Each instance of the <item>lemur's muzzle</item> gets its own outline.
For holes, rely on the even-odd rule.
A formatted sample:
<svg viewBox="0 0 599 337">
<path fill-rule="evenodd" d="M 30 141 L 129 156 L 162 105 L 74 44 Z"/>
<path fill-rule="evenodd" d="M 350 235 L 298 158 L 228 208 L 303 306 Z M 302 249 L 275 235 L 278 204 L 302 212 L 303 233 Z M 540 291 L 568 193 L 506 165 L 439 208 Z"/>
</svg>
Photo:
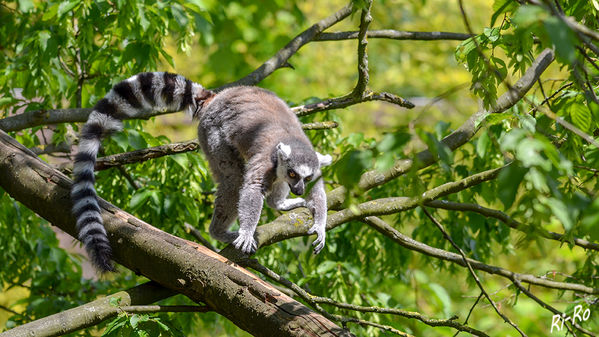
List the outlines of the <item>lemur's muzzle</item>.
<svg viewBox="0 0 599 337">
<path fill-rule="evenodd" d="M 305 187 L 304 184 L 302 180 L 300 180 L 296 185 L 292 186 L 291 184 L 289 185 L 292 193 L 298 196 L 302 196 L 305 191 Z"/>
</svg>

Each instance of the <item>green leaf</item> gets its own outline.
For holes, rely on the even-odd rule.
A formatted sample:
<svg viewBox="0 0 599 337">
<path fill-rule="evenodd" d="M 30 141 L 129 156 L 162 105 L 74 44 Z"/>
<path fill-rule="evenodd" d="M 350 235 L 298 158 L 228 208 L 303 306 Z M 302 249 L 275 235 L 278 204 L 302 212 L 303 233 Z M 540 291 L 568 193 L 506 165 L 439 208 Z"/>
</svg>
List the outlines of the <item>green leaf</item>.
<svg viewBox="0 0 599 337">
<path fill-rule="evenodd" d="M 43 22 L 44 21 L 48 21 L 52 19 L 57 15 L 59 6 L 60 6 L 60 2 L 59 4 L 52 5 L 51 7 L 47 9 L 42 17 Z"/>
<path fill-rule="evenodd" d="M 332 270 L 337 267 L 338 263 L 336 261 L 332 261 L 326 260 L 328 261 L 325 261 L 318 266 L 316 272 L 319 274 L 324 274 Z"/>
<path fill-rule="evenodd" d="M 186 153 L 181 153 L 169 156 L 172 159 L 182 168 L 186 170 L 189 169 L 189 161 L 188 157 Z"/>
<path fill-rule="evenodd" d="M 490 146 L 490 138 L 487 131 L 484 131 L 478 139 L 476 143 L 476 150 L 477 154 L 479 157 L 484 158 Z"/>
<path fill-rule="evenodd" d="M 551 210 L 553 214 L 562 224 L 566 232 L 568 232 L 574 227 L 574 222 L 566 205 L 563 201 L 555 198 L 550 198 L 547 200 L 547 204 Z"/>
<path fill-rule="evenodd" d="M 513 12 L 518 6 L 517 2 L 514 0 L 495 0 L 493 7 L 494 12 L 491 18 L 491 22 L 490 26 L 492 27 L 494 26 L 496 21 L 499 16 L 505 13 Z"/>
<path fill-rule="evenodd" d="M 444 314 L 447 317 L 451 316 L 452 308 L 452 303 L 451 298 L 448 293 L 446 289 L 440 285 L 436 283 L 429 283 L 428 285 L 429 287 L 433 292 L 438 300 L 442 303 Z"/>
<path fill-rule="evenodd" d="M 47 30 L 43 30 L 38 33 L 39 44 L 43 52 L 44 51 L 45 51 L 47 47 L 47 42 L 49 38 L 50 40 L 50 34 Z"/>
<path fill-rule="evenodd" d="M 71 0 L 73 1 L 65 2 L 61 2 L 58 8 L 58 13 L 57 11 L 58 17 L 61 17 L 66 13 L 70 11 L 76 7 L 81 2 L 78 0 Z"/>
<path fill-rule="evenodd" d="M 144 189 L 140 189 L 135 192 L 132 197 L 129 204 L 129 207 L 134 210 L 138 208 L 150 198 L 152 194 L 152 190 Z"/>
<path fill-rule="evenodd" d="M 570 116 L 574 125 L 583 131 L 588 132 L 591 130 L 593 119 L 590 109 L 584 104 L 579 102 L 574 102 L 569 105 L 567 109 Z"/>
<path fill-rule="evenodd" d="M 24 12 L 28 12 L 35 7 L 32 0 L 19 0 L 18 3 L 19 11 Z"/>
<path fill-rule="evenodd" d="M 518 166 L 514 163 L 501 171 L 498 177 L 498 182 L 501 187 L 498 192 L 498 197 L 503 204 L 506 211 L 507 210 L 512 207 L 518 191 L 519 186 L 525 175 L 527 171 L 527 169 Z"/>
<path fill-rule="evenodd" d="M 576 37 L 567 24 L 557 17 L 551 16 L 544 21 L 544 26 L 547 33 L 555 47 L 557 57 L 562 59 L 564 62 L 571 63 L 576 59 L 576 49 L 575 49 L 577 41 Z"/>
</svg>

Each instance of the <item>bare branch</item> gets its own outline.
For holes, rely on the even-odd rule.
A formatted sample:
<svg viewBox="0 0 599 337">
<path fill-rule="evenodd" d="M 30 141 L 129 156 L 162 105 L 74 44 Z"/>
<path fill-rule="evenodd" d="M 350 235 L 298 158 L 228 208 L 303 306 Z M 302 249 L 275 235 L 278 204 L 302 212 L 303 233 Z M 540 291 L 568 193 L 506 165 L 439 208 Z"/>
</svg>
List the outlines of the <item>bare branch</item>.
<svg viewBox="0 0 599 337">
<path fill-rule="evenodd" d="M 198 150 L 199 146 L 198 140 L 190 140 L 190 141 L 168 144 L 122 153 L 112 155 L 104 157 L 98 158 L 96 165 L 96 170 L 103 170 L 128 164 L 137 163 L 164 156 Z"/>
<path fill-rule="evenodd" d="M 477 204 L 467 203 L 458 203 L 445 200 L 434 200 L 426 203 L 426 205 L 432 207 L 460 211 L 469 211 L 478 213 L 488 217 L 496 218 L 512 228 L 528 234 L 537 233 L 545 238 L 562 242 L 569 242 L 569 239 L 564 236 L 565 235 L 549 231 L 529 225 L 523 224 L 515 220 L 503 212 L 497 210 L 486 208 Z M 578 238 L 573 238 L 574 244 L 584 248 L 599 251 L 599 244 Z"/>
<path fill-rule="evenodd" d="M 338 123 L 334 121 L 325 121 L 323 122 L 318 122 L 308 123 L 302 124 L 302 129 L 305 130 L 322 130 L 336 128 L 338 127 Z"/>
<path fill-rule="evenodd" d="M 405 333 L 390 326 L 372 322 L 352 317 L 350 317 L 343 319 L 344 323 L 353 323 L 358 324 L 364 326 L 372 326 L 388 332 L 393 333 L 400 336 L 409 337 L 414 337 L 413 335 Z"/>
<path fill-rule="evenodd" d="M 293 39 L 273 56 L 258 68 L 248 75 L 239 80 L 216 89 L 217 91 L 228 87 L 242 85 L 254 85 L 258 83 L 278 69 L 286 65 L 290 57 L 294 55 L 301 47 L 314 39 L 319 34 L 328 28 L 348 17 L 351 13 L 352 7 L 351 1 L 349 4 L 330 16 L 316 23 Z"/>
<path fill-rule="evenodd" d="M 367 38 L 382 38 L 398 40 L 428 40 L 426 41 L 435 40 L 465 40 L 471 37 L 472 35 L 463 33 L 445 32 L 426 32 L 404 31 L 400 31 L 388 29 L 389 30 L 371 30 L 367 31 Z M 324 32 L 317 36 L 313 41 L 332 41 L 354 39 L 358 38 L 359 31 L 348 31 L 344 32 Z"/>
<path fill-rule="evenodd" d="M 298 116 L 305 116 L 316 112 L 328 110 L 344 108 L 353 105 L 365 102 L 374 101 L 382 101 L 394 104 L 406 108 L 410 109 L 414 107 L 414 104 L 405 99 L 390 93 L 383 92 L 378 93 L 367 90 L 362 97 L 355 97 L 347 95 L 346 96 L 323 100 L 318 102 L 312 103 L 291 108 Z"/>
<path fill-rule="evenodd" d="M 37 126 L 52 124 L 64 123 L 83 122 L 87 121 L 88 117 L 92 110 L 92 108 L 72 108 L 70 109 L 48 109 L 32 111 L 28 111 L 17 115 L 10 116 L 0 120 L 0 129 L 6 132 L 12 131 L 16 131 Z M 148 111 L 148 112 L 132 117 L 127 117 L 124 119 L 148 119 L 152 117 L 168 113 L 171 112 L 161 111 Z"/>
<path fill-rule="evenodd" d="M 455 243 L 451 237 L 445 230 L 442 224 L 437 221 L 427 210 L 424 206 L 420 209 L 422 209 L 425 214 L 436 226 L 440 230 L 443 235 L 450 243 L 459 253 L 462 259 L 470 273 L 474 279 L 477 285 L 488 301 L 499 316 L 506 322 L 516 329 L 522 336 L 527 336 L 520 328 L 498 309 L 496 305 L 484 288 L 478 277 L 473 269 L 466 256 L 462 249 Z"/>
<path fill-rule="evenodd" d="M 400 245 L 408 249 L 416 251 L 429 256 L 454 263 L 463 267 L 467 266 L 459 254 L 453 253 L 426 245 L 403 234 L 378 217 L 367 217 L 362 220 L 371 227 Z M 504 277 L 510 280 L 516 278 L 527 283 L 536 285 L 548 288 L 566 290 L 590 294 L 599 294 L 599 289 L 588 287 L 581 284 L 561 282 L 554 281 L 529 274 L 516 273 L 497 266 L 489 265 L 473 259 L 466 259 L 473 269 L 479 270 Z"/>
<path fill-rule="evenodd" d="M 218 252 L 216 248 L 206 239 L 204 237 L 200 231 L 198 229 L 191 225 L 185 222 L 184 226 L 186 230 L 187 231 L 203 245 L 211 250 L 215 252 Z"/>
<path fill-rule="evenodd" d="M 355 87 L 350 95 L 354 97 L 362 97 L 367 94 L 365 91 L 369 81 L 368 56 L 366 49 L 368 44 L 367 35 L 368 28 L 372 20 L 372 17 L 370 12 L 372 4 L 372 0 L 366 1 L 366 8 L 362 10 L 360 22 L 360 28 L 358 36 L 358 49 L 357 53 L 358 57 L 358 80 Z"/>
<path fill-rule="evenodd" d="M 13 337 L 28 336 L 59 336 L 96 325 L 103 321 L 111 318 L 117 315 L 120 310 L 118 306 L 112 305 L 111 301 L 115 301 L 120 305 L 130 306 L 131 305 L 140 305 L 152 303 L 172 296 L 177 294 L 173 291 L 165 288 L 153 282 L 149 282 L 124 291 L 121 291 L 75 308 L 70 309 L 53 315 L 38 319 L 34 321 L 14 328 L 2 334 Z"/>
<path fill-rule="evenodd" d="M 406 310 L 377 307 L 369 307 L 339 302 L 326 297 L 314 296 L 296 284 L 278 274 L 266 267 L 262 265 L 255 259 L 251 259 L 246 262 L 249 267 L 261 273 L 271 279 L 287 287 L 292 290 L 301 298 L 324 315 L 324 310 L 317 304 L 328 304 L 339 308 L 356 311 L 363 312 L 395 315 L 411 319 L 416 319 L 427 325 L 435 327 L 441 326 L 450 327 L 462 331 L 470 333 L 477 336 L 488 336 L 483 332 L 457 322 L 451 319 L 444 320 L 438 319 L 432 319 L 420 313 Z M 329 319 L 335 319 L 334 314 Z"/>
</svg>

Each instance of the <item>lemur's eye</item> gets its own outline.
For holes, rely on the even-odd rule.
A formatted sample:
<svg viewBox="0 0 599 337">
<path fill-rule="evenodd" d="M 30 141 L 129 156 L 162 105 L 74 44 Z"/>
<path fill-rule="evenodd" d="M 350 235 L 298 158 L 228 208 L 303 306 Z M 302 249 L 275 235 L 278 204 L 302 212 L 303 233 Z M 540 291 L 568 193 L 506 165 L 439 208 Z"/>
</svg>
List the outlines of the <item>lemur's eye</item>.
<svg viewBox="0 0 599 337">
<path fill-rule="evenodd" d="M 310 176 L 305 177 L 305 181 L 309 182 L 310 181 L 312 180 L 313 176 L 314 175 L 310 175 Z"/>
<path fill-rule="evenodd" d="M 296 175 L 295 171 L 291 170 L 288 170 L 288 176 L 291 178 L 295 178 L 297 174 Z"/>
</svg>

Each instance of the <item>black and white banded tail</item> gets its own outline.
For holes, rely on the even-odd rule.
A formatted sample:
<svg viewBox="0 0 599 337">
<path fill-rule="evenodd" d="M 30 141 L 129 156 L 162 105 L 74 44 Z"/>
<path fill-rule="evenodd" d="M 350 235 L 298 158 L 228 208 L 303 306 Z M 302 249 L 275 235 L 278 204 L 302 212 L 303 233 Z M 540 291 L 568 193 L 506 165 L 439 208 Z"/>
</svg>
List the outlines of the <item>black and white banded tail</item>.
<svg viewBox="0 0 599 337">
<path fill-rule="evenodd" d="M 84 245 L 94 265 L 102 271 L 114 271 L 111 259 L 111 247 L 104 227 L 97 195 L 94 186 L 94 169 L 102 138 L 122 128 L 122 119 L 135 118 L 153 110 L 167 112 L 186 110 L 196 118 L 204 102 L 211 97 L 213 93 L 180 75 L 163 72 L 149 72 L 138 74 L 115 85 L 106 96 L 97 102 L 81 131 L 78 152 L 75 157 L 73 174 L 74 182 L 71 192 L 71 197 L 73 204 L 72 211 L 76 218 L 76 225 L 79 239 Z"/>
</svg>

